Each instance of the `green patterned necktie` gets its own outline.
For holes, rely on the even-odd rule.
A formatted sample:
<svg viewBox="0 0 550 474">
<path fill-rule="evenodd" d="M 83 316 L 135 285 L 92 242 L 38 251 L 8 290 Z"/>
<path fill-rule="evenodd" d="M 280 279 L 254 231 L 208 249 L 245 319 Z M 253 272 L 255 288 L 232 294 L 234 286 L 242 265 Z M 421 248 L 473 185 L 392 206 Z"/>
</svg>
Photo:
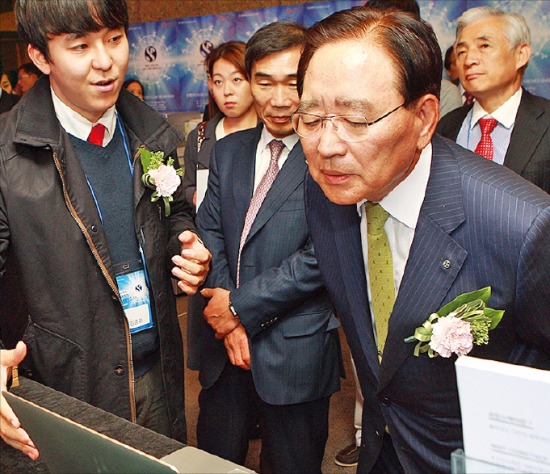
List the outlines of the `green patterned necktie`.
<svg viewBox="0 0 550 474">
<path fill-rule="evenodd" d="M 365 205 L 367 220 L 368 262 L 369 279 L 378 343 L 378 353 L 381 360 L 388 329 L 388 323 L 395 301 L 395 292 L 392 257 L 387 235 L 383 227 L 390 215 L 377 203 L 366 202 Z"/>
</svg>

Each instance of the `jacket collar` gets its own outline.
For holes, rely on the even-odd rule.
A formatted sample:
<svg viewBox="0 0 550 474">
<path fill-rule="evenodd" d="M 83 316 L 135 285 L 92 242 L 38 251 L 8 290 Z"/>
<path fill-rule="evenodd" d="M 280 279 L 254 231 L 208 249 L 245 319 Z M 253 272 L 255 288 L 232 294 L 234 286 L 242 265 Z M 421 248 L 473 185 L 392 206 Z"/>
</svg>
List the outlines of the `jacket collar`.
<svg viewBox="0 0 550 474">
<path fill-rule="evenodd" d="M 435 135 L 432 140 L 433 148 L 433 157 L 430 177 L 406 268 L 392 314 L 385 349 L 388 355 L 382 362 L 379 381 L 381 389 L 387 384 L 401 365 L 414 349 L 414 345 L 404 343 L 404 339 L 414 333 L 414 329 L 422 324 L 432 312 L 437 311 L 444 301 L 467 256 L 467 252 L 449 235 L 465 221 L 465 214 L 462 196 L 462 187 L 458 159 L 455 152 L 449 148 L 441 137 Z"/>
<path fill-rule="evenodd" d="M 16 143 L 38 147 L 49 146 L 55 149 L 61 145 L 62 129 L 56 116 L 51 95 L 49 77 L 45 75 L 22 97 L 14 138 Z M 164 118 L 148 105 L 125 91 L 122 91 L 116 105 L 117 111 L 122 121 L 137 141 L 152 150 L 175 150 L 183 140 L 182 135 L 173 128 Z"/>
</svg>

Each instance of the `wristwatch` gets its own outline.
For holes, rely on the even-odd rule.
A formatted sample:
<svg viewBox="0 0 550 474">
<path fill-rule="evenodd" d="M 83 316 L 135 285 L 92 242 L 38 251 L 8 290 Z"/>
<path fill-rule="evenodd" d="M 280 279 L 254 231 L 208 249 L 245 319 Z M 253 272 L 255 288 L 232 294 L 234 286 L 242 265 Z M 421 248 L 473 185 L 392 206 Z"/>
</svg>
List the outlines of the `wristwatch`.
<svg viewBox="0 0 550 474">
<path fill-rule="evenodd" d="M 229 299 L 229 309 L 232 314 L 235 317 L 233 318 L 239 319 L 239 317 L 237 312 L 232 303 L 230 297 Z"/>
</svg>

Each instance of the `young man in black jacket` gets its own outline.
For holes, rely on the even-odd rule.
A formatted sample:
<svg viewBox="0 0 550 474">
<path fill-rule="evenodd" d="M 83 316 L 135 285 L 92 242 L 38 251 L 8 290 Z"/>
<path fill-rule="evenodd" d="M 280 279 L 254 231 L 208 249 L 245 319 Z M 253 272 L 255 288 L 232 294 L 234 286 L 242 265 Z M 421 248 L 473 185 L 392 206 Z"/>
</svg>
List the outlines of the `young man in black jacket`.
<svg viewBox="0 0 550 474">
<path fill-rule="evenodd" d="M 13 110 L 0 118 L 0 303 L 1 389 L 5 391 L 11 367 L 19 365 L 20 372 L 42 383 L 163 434 L 185 441 L 182 342 L 170 276 L 179 279 L 178 286 L 188 294 L 194 293 L 208 271 L 210 255 L 194 232 L 190 206 L 186 203 L 178 174 L 170 160 L 182 138 L 158 113 L 127 92 L 121 92 L 129 57 L 127 5 L 124 0 L 17 0 L 15 10 L 19 34 L 28 44 L 28 55 L 44 75 Z M 36 460 L 38 451 L 4 399 L 0 399 L 0 421 L 3 440 Z M 145 150 L 165 153 L 149 163 L 140 160 Z M 143 174 L 150 174 L 149 187 L 142 183 Z"/>
</svg>

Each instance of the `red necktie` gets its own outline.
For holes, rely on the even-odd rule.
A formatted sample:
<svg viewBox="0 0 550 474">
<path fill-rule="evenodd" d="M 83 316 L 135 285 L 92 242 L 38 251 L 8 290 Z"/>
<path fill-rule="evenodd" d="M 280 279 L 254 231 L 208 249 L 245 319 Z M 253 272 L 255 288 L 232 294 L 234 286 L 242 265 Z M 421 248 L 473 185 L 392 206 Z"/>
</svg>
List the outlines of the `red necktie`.
<svg viewBox="0 0 550 474">
<path fill-rule="evenodd" d="M 479 120 L 481 132 L 481 138 L 474 152 L 490 160 L 493 160 L 494 150 L 493 141 L 490 134 L 494 129 L 499 121 L 493 118 L 483 118 Z"/>
<path fill-rule="evenodd" d="M 241 235 L 239 252 L 238 256 L 237 273 L 237 287 L 239 286 L 240 260 L 242 249 L 258 212 L 267 194 L 279 171 L 278 161 L 285 146 L 281 140 L 272 140 L 268 145 L 270 149 L 271 155 L 270 163 L 268 168 L 261 180 L 251 200 L 245 219 L 244 227 Z"/>
<path fill-rule="evenodd" d="M 474 100 L 474 98 L 472 94 L 468 92 L 465 91 L 463 94 L 465 98 L 464 103 L 465 106 L 468 106 L 472 104 Z"/>
<path fill-rule="evenodd" d="M 103 125 L 99 123 L 92 127 L 91 131 L 88 137 L 87 141 L 96 145 L 103 146 L 104 135 L 105 133 L 106 127 Z"/>
</svg>

